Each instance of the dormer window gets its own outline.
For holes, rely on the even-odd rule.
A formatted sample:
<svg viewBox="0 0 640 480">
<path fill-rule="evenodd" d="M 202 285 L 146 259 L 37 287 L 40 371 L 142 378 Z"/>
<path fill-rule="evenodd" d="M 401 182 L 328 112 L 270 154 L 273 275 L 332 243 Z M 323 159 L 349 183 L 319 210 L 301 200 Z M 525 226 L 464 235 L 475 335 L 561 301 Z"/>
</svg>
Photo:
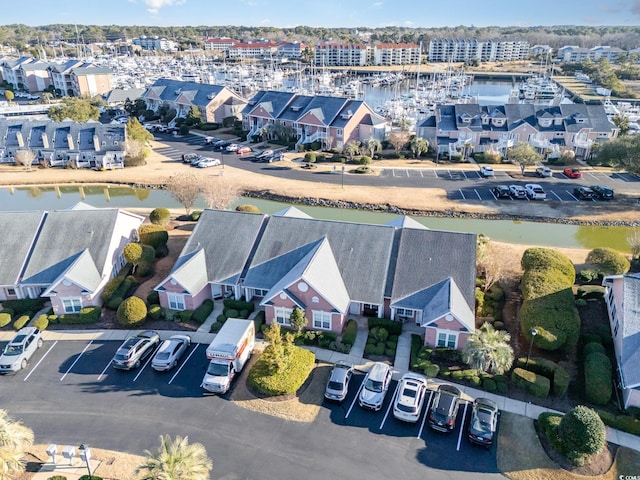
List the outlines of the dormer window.
<svg viewBox="0 0 640 480">
<path fill-rule="evenodd" d="M 292 111 L 297 112 L 301 110 L 301 107 L 299 106 L 292 106 L 291 109 Z"/>
</svg>

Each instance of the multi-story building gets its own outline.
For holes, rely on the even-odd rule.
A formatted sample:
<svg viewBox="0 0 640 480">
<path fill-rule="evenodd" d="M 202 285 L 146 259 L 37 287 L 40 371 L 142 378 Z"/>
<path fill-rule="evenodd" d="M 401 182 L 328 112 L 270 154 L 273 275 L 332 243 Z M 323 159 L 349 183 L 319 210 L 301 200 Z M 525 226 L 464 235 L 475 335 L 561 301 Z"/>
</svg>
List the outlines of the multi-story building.
<svg viewBox="0 0 640 480">
<path fill-rule="evenodd" d="M 0 62 L 0 68 L 2 71 L 2 79 L 11 84 L 16 88 L 26 89 L 31 92 L 35 91 L 44 90 L 49 83 L 43 79 L 48 79 L 47 68 L 48 64 L 40 61 L 32 57 L 21 57 L 16 59 L 6 59 Z M 43 86 L 39 90 L 38 86 Z"/>
<path fill-rule="evenodd" d="M 277 55 L 279 58 L 292 59 L 300 59 L 302 56 L 302 52 L 306 49 L 306 45 L 300 42 L 286 42 L 278 45 L 277 48 Z"/>
<path fill-rule="evenodd" d="M 373 64 L 376 65 L 388 66 L 397 65 L 416 65 L 420 63 L 421 49 L 419 45 L 412 43 L 402 43 L 396 44 L 382 43 L 374 46 L 373 51 Z"/>
<path fill-rule="evenodd" d="M 80 97 L 91 97 L 104 94 L 108 92 L 112 89 L 112 77 L 113 73 L 108 67 L 85 66 L 72 69 L 70 73 L 73 95 Z"/>
<path fill-rule="evenodd" d="M 579 63 L 588 60 L 594 61 L 596 62 L 603 58 L 607 59 L 610 63 L 617 63 L 626 55 L 625 51 L 617 47 L 605 46 L 597 46 L 589 49 L 577 46 L 569 45 L 558 48 L 557 59 L 562 62 Z"/>
<path fill-rule="evenodd" d="M 429 45 L 428 60 L 431 62 L 460 62 L 479 61 L 483 62 L 504 61 L 516 61 L 526 59 L 529 53 L 529 43 L 525 41 L 498 41 L 494 40 L 480 41 L 474 39 L 463 38 L 465 39 L 432 39 Z"/>
<path fill-rule="evenodd" d="M 132 39 L 132 43 L 135 45 L 139 45 L 143 50 L 168 51 L 177 51 L 177 42 L 156 36 L 152 37 L 142 36 L 141 37 Z"/>
<path fill-rule="evenodd" d="M 228 37 L 208 37 L 203 40 L 205 50 L 214 51 L 228 52 L 228 50 L 236 44 L 240 43 L 239 41 Z"/>
<path fill-rule="evenodd" d="M 369 62 L 368 47 L 363 44 L 328 42 L 323 42 L 316 45 L 314 55 L 314 64 L 320 66 L 366 66 Z"/>
<path fill-rule="evenodd" d="M 85 67 L 91 65 L 80 60 L 68 60 L 67 62 L 60 64 L 51 64 L 48 69 L 56 94 L 60 96 L 68 95 L 73 93 L 73 81 L 70 73 L 75 69 Z"/>
<path fill-rule="evenodd" d="M 268 58 L 277 56 L 278 43 L 271 41 L 262 41 L 258 42 L 254 42 L 246 43 L 240 42 L 233 45 L 228 49 L 227 54 L 228 58 L 233 59 L 258 58 Z"/>
</svg>

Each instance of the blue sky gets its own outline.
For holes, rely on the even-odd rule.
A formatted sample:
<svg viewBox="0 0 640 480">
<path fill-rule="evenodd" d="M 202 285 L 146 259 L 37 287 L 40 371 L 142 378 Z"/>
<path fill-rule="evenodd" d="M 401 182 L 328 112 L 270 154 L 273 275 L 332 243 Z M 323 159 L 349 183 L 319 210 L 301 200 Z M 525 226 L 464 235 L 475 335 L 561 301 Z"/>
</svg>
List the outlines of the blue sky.
<svg viewBox="0 0 640 480">
<path fill-rule="evenodd" d="M 640 25 L 640 0 L 332 0 L 89 0 L 30 0 L 26 9 L 16 6 L 2 9 L 1 24 L 19 23 L 33 26 L 57 23 L 75 24 L 120 25 L 194 26 L 205 25 L 213 26 L 229 25 L 288 27 L 302 25 L 320 27 L 381 27 L 391 25 L 413 27 L 472 26 L 603 25 Z"/>
</svg>

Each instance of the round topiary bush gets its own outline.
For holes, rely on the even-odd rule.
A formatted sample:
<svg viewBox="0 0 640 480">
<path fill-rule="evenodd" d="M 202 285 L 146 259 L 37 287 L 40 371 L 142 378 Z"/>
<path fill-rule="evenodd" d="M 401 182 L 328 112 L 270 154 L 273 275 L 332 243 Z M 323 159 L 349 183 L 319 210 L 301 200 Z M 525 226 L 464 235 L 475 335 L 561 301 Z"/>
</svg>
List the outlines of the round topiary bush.
<svg viewBox="0 0 640 480">
<path fill-rule="evenodd" d="M 306 152 L 304 158 L 305 162 L 310 163 L 315 163 L 317 159 L 315 152 Z"/>
<path fill-rule="evenodd" d="M 259 208 L 257 206 L 249 204 L 244 204 L 242 205 L 238 205 L 235 210 L 237 211 L 251 213 L 261 213 Z"/>
<path fill-rule="evenodd" d="M 359 163 L 361 165 L 370 165 L 372 161 L 371 157 L 365 155 L 361 157 L 360 156 Z"/>
<path fill-rule="evenodd" d="M 155 208 L 149 215 L 149 219 L 151 223 L 158 225 L 162 225 L 163 226 L 169 223 L 170 219 L 170 211 L 166 208 Z"/>
<path fill-rule="evenodd" d="M 484 378 L 482 382 L 482 388 L 488 392 L 496 392 L 497 390 L 497 385 L 495 381 L 491 378 Z"/>
<path fill-rule="evenodd" d="M 32 325 L 33 326 L 41 331 L 46 330 L 49 324 L 49 320 L 47 315 L 46 314 L 42 314 L 42 315 L 35 319 Z"/>
<path fill-rule="evenodd" d="M 147 315 L 147 307 L 144 301 L 140 297 L 132 296 L 122 301 L 122 302 L 118 308 L 116 315 L 119 323 L 124 327 L 132 327 L 141 324 L 145 319 Z"/>
<path fill-rule="evenodd" d="M 575 407 L 563 416 L 558 427 L 558 435 L 566 456 L 573 463 L 577 465 L 583 465 L 586 459 L 598 453 L 604 448 L 606 440 L 606 433 L 605 426 L 596 411 L 585 406 L 581 405 Z"/>
<path fill-rule="evenodd" d="M 630 262 L 625 256 L 613 249 L 608 247 L 603 247 L 601 248 L 597 248 L 589 252 L 586 259 L 586 263 L 594 265 L 599 272 L 606 274 L 624 274 L 630 269 Z"/>
<path fill-rule="evenodd" d="M 147 299 L 147 304 L 151 305 L 160 303 L 159 297 L 159 293 L 157 291 L 153 290 L 147 295 L 146 301 Z"/>
</svg>

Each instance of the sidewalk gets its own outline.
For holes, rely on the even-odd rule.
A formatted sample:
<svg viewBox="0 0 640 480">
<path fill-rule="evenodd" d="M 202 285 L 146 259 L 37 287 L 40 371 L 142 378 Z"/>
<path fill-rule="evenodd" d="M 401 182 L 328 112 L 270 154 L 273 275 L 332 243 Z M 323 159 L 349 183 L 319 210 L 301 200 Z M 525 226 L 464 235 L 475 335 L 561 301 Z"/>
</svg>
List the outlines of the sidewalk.
<svg viewBox="0 0 640 480">
<path fill-rule="evenodd" d="M 353 365 L 358 370 L 367 372 L 374 362 L 363 357 L 368 332 L 365 326 L 359 323 L 356 339 L 350 353 L 346 354 L 324 349 L 317 347 L 303 347 L 313 352 L 319 361 L 330 363 L 344 361 Z M 547 411 L 557 413 L 563 413 L 534 404 L 517 400 L 472 388 L 468 386 L 456 384 L 467 400 L 482 397 L 488 398 L 496 402 L 499 408 L 504 411 L 535 419 L 543 412 Z M 44 331 L 43 336 L 46 341 L 81 340 L 122 341 L 138 332 L 134 330 L 99 330 L 61 331 Z M 393 377 L 397 380 L 409 370 L 410 344 L 411 332 L 405 332 L 399 336 L 393 373 Z M 640 451 L 640 437 L 607 427 L 607 440 L 616 444 Z M 192 342 L 209 344 L 216 335 L 207 332 L 219 313 L 215 309 L 201 327 L 204 331 L 190 332 Z M 15 331 L 1 331 L 0 336 L 0 341 L 7 341 L 14 337 Z M 175 334 L 184 334 L 184 331 L 160 331 L 161 339 L 165 339 Z M 255 348 L 260 350 L 264 348 L 264 341 L 258 340 Z M 445 383 L 438 379 L 430 379 L 431 384 Z"/>
</svg>

